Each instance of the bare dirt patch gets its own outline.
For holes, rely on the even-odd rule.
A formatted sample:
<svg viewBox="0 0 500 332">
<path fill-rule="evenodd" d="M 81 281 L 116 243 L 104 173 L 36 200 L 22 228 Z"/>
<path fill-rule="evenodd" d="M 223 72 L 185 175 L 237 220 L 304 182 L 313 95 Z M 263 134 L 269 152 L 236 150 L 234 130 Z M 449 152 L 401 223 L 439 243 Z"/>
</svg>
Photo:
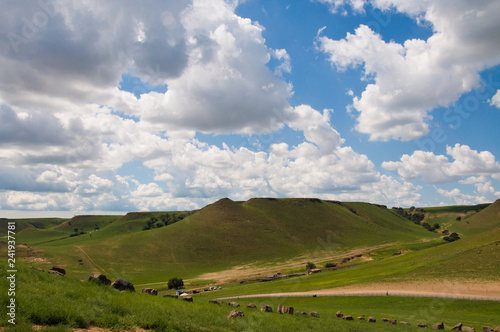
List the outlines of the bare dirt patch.
<svg viewBox="0 0 500 332">
<path fill-rule="evenodd" d="M 361 255 L 358 259 L 365 261 L 372 260 L 372 258 L 364 255 L 374 250 L 395 245 L 395 243 L 389 243 L 376 246 L 360 248 L 344 252 L 337 251 L 335 252 L 325 250 L 323 251 L 317 251 L 288 260 L 280 264 L 278 262 L 274 267 L 266 266 L 261 266 L 261 262 L 256 262 L 239 266 L 236 266 L 228 270 L 221 271 L 203 274 L 195 278 L 197 281 L 204 280 L 217 280 L 217 283 L 224 283 L 237 281 L 241 279 L 248 279 L 268 276 L 286 269 L 299 269 L 305 266 L 308 261 L 335 261 L 347 257 L 351 257 Z"/>
<path fill-rule="evenodd" d="M 400 295 L 426 295 L 439 294 L 446 295 L 469 296 L 494 297 L 500 297 L 500 282 L 485 281 L 479 282 L 476 281 L 466 282 L 430 280 L 426 282 L 419 282 L 383 283 L 360 285 L 355 285 L 330 289 L 317 290 L 297 293 L 293 293 L 299 295 L 337 295 L 347 293 L 363 293 L 378 292 L 395 296 Z M 277 296 L 292 293 L 284 293 L 282 294 L 272 294 Z"/>
</svg>

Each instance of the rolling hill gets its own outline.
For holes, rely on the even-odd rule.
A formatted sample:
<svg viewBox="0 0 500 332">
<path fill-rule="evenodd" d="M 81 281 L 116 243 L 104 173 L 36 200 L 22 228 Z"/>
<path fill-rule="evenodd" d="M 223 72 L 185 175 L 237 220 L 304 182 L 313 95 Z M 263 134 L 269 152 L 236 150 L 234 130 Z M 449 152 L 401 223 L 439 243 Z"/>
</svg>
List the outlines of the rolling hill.
<svg viewBox="0 0 500 332">
<path fill-rule="evenodd" d="M 228 199 L 222 199 L 171 225 L 144 231 L 143 227 L 147 220 L 160 213 L 137 213 L 119 217 L 77 217 L 49 230 L 35 230 L 19 232 L 19 241 L 36 246 L 50 263 L 65 266 L 72 273 L 83 277 L 94 271 L 102 271 L 113 277 L 126 277 L 137 282 L 160 282 L 177 275 L 192 279 L 203 273 L 219 271 L 250 264 L 257 266 L 267 265 L 272 266 L 295 260 L 301 264 L 305 260 L 348 252 L 353 249 L 400 243 L 415 243 L 423 239 L 441 241 L 438 234 L 430 232 L 397 215 L 385 207 L 366 203 L 346 203 L 313 199 L 285 199 L 257 198 L 242 202 L 235 202 Z M 91 233 L 69 237 L 75 228 L 84 229 L 96 227 L 100 229 Z"/>
</svg>

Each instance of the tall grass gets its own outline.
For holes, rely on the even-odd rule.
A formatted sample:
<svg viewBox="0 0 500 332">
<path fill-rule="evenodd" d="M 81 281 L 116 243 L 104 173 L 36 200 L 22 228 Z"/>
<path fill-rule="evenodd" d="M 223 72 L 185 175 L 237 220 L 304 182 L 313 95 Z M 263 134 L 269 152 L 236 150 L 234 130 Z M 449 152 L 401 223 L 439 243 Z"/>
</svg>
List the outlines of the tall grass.
<svg viewBox="0 0 500 332">
<path fill-rule="evenodd" d="M 224 304 L 209 304 L 206 296 L 194 296 L 194 302 L 190 303 L 185 301 L 139 293 L 119 292 L 112 288 L 78 280 L 71 277 L 60 277 L 19 265 L 18 272 L 16 299 L 18 304 L 16 326 L 10 326 L 5 317 L 0 317 L 0 326 L 8 327 L 7 331 L 31 331 L 33 324 L 51 327 L 46 331 L 65 331 L 71 328 L 88 328 L 93 326 L 118 330 L 131 330 L 138 327 L 155 331 L 324 331 L 413 331 L 416 327 L 393 326 L 380 322 L 381 316 L 387 314 L 388 318 L 407 319 L 416 324 L 417 320 L 427 318 L 429 323 L 442 320 L 449 324 L 458 320 L 460 315 L 468 315 L 469 322 L 479 326 L 479 322 L 494 325 L 498 304 L 457 300 L 446 304 L 445 311 L 439 301 L 438 306 L 429 299 L 379 298 L 347 298 L 343 297 L 319 298 L 258 299 L 256 304 L 271 304 L 275 313 L 264 313 L 256 309 L 246 308 L 246 304 L 252 300 L 241 300 L 239 310 L 244 311 L 245 316 L 237 319 L 231 319 L 226 316 L 233 308 Z M 335 317 L 335 310 L 343 310 L 344 314 L 361 315 L 378 315 L 379 323 L 373 324 L 362 321 L 344 321 Z M 298 315 L 281 315 L 275 312 L 278 303 L 295 306 L 296 312 L 313 310 L 320 313 L 320 318 Z M 439 309 L 438 316 L 419 316 L 418 312 L 433 306 Z M 7 268 L 4 260 L 0 262 L 2 290 L 6 288 L 5 272 Z M 7 293 L 2 292 L 0 296 L 2 307 L 8 303 Z"/>
</svg>

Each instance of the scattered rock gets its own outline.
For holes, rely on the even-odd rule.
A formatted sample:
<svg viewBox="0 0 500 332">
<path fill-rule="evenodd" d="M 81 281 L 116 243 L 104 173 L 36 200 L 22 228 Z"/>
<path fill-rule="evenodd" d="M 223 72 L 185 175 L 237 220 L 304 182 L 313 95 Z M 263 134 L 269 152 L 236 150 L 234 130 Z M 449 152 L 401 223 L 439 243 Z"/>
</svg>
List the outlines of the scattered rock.
<svg viewBox="0 0 500 332">
<path fill-rule="evenodd" d="M 461 323 L 459 323 L 455 325 L 451 330 L 458 331 L 462 331 L 462 326 L 463 324 Z"/>
<path fill-rule="evenodd" d="M 167 297 L 174 298 L 178 299 L 178 295 L 165 294 L 164 297 Z M 209 300 L 209 302 L 211 301 L 213 300 Z"/>
<path fill-rule="evenodd" d="M 344 320 L 353 320 L 353 317 L 350 315 L 346 315 L 342 317 Z"/>
<path fill-rule="evenodd" d="M 53 266 L 49 271 L 49 273 L 51 273 L 50 271 L 56 271 L 60 273 L 60 274 L 64 276 L 65 274 L 66 276 L 66 272 L 64 268 L 57 266 Z"/>
<path fill-rule="evenodd" d="M 130 291 L 135 292 L 135 289 L 132 283 L 123 279 L 118 278 L 111 286 L 121 291 L 127 290 Z"/>
<path fill-rule="evenodd" d="M 387 323 L 392 324 L 397 324 L 397 320 L 395 319 L 391 319 L 387 321 L 389 322 Z"/>
<path fill-rule="evenodd" d="M 494 331 L 495 332 L 500 332 L 500 326 L 497 326 Z M 497 244 L 498 246 L 498 243 Z"/>
<path fill-rule="evenodd" d="M 371 315 L 368 319 L 368 322 L 376 322 L 376 318 L 375 317 L 371 317 Z"/>
<path fill-rule="evenodd" d="M 308 315 L 319 318 L 320 316 L 318 312 L 313 311 L 309 311 L 308 314 Z"/>
<path fill-rule="evenodd" d="M 483 326 L 483 332 L 494 332 L 494 329 L 488 326 Z"/>
<path fill-rule="evenodd" d="M 358 316 L 357 319 L 359 320 L 363 320 L 366 318 L 363 316 Z"/>
<path fill-rule="evenodd" d="M 190 296 L 183 296 L 182 298 L 184 301 L 193 302 L 193 298 Z"/>
<path fill-rule="evenodd" d="M 226 304 L 230 305 L 228 306 L 239 307 L 240 307 L 240 304 L 236 302 L 230 302 Z"/>
<path fill-rule="evenodd" d="M 342 312 L 340 311 L 339 310 L 336 314 L 336 317 L 342 318 L 343 316 Z"/>
<path fill-rule="evenodd" d="M 256 308 L 256 305 L 252 303 L 249 303 L 247 306 L 247 308 Z"/>
<path fill-rule="evenodd" d="M 387 322 L 390 320 L 386 318 L 382 318 L 381 321 L 383 322 Z"/>
<path fill-rule="evenodd" d="M 244 313 L 243 311 L 233 310 L 227 315 L 229 319 L 230 318 L 239 317 L 244 317 Z"/>
<path fill-rule="evenodd" d="M 442 322 L 438 322 L 440 323 L 437 323 L 431 326 L 432 329 L 437 330 L 444 330 L 444 323 Z"/>
<path fill-rule="evenodd" d="M 152 295 L 158 295 L 158 291 L 154 289 L 150 288 L 144 288 L 143 290 L 142 288 L 142 293 L 146 293 Z"/>
<path fill-rule="evenodd" d="M 106 277 L 105 275 L 98 273 L 93 273 L 89 275 L 88 281 L 94 281 L 94 280 L 105 285 L 111 285 L 111 280 Z"/>
<path fill-rule="evenodd" d="M 260 310 L 263 312 L 273 312 L 272 307 L 268 305 L 262 305 Z"/>
<path fill-rule="evenodd" d="M 425 323 L 420 323 L 416 325 L 418 326 L 417 327 L 423 328 L 427 327 L 427 324 Z"/>
<path fill-rule="evenodd" d="M 475 332 L 475 329 L 471 327 L 466 326 L 462 326 L 462 331 Z"/>
<path fill-rule="evenodd" d="M 405 325 L 412 325 L 408 322 L 401 321 L 400 324 Z"/>
<path fill-rule="evenodd" d="M 278 313 L 283 314 L 288 314 L 293 315 L 294 311 L 294 308 L 292 307 L 279 304 L 277 309 Z"/>
<path fill-rule="evenodd" d="M 49 270 L 48 273 L 60 276 L 64 276 L 64 274 L 63 274 L 58 271 L 53 270 Z"/>
</svg>

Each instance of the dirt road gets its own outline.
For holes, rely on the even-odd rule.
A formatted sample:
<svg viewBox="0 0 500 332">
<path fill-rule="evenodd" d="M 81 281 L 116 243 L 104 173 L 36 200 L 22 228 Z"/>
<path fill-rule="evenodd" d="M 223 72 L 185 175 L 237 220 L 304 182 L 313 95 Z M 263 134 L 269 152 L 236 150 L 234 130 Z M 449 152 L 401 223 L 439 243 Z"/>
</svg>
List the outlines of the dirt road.
<svg viewBox="0 0 500 332">
<path fill-rule="evenodd" d="M 458 299 L 485 300 L 500 301 L 500 284 L 495 282 L 489 282 L 465 284 L 461 284 L 453 282 L 440 283 L 425 282 L 427 283 L 383 284 L 344 287 L 340 288 L 301 292 L 281 293 L 250 295 L 222 298 L 221 299 L 251 298 L 266 297 L 307 297 L 315 295 L 318 296 L 395 296 L 418 297 L 428 297 Z"/>
</svg>

